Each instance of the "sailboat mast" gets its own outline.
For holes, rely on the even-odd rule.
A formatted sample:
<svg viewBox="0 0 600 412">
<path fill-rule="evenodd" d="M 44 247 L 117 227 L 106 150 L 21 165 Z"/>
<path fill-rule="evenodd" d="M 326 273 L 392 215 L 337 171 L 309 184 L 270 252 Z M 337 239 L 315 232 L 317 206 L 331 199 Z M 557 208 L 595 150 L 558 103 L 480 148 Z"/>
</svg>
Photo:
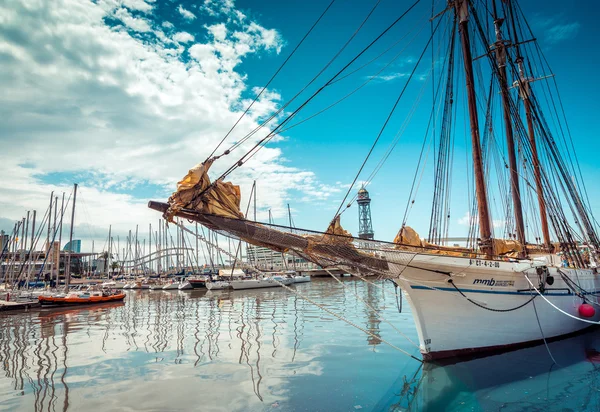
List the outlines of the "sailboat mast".
<svg viewBox="0 0 600 412">
<path fill-rule="evenodd" d="M 472 59 L 468 27 L 469 12 L 467 0 L 456 0 L 454 4 L 455 8 L 455 12 L 459 20 L 459 31 L 461 40 L 467 92 L 473 157 L 475 181 L 479 220 L 479 228 L 482 251 L 488 255 L 492 255 L 491 238 L 491 230 L 489 209 L 482 157 L 476 100 Z"/>
<path fill-rule="evenodd" d="M 70 274 L 71 264 L 71 260 L 73 235 L 73 231 L 75 212 L 76 201 L 77 189 L 78 185 L 74 183 L 74 193 L 72 211 L 70 230 L 69 245 L 67 260 L 67 264 L 65 270 L 65 283 L 66 283 L 65 287 L 68 292 L 70 280 L 71 272 Z"/>
<path fill-rule="evenodd" d="M 110 263 L 111 253 L 112 247 L 111 249 L 112 229 L 112 225 L 109 225 L 108 244 L 108 250 L 105 261 L 105 269 L 107 276 L 108 279 L 110 279 L 111 272 Z"/>
<path fill-rule="evenodd" d="M 524 60 L 520 53 L 519 41 L 517 37 L 517 33 L 511 0 L 507 0 L 513 31 L 514 42 L 516 54 L 516 61 L 518 65 L 520 77 L 519 82 L 519 94 L 523 101 L 525 111 L 528 130 L 528 137 L 532 152 L 532 159 L 539 209 L 544 246 L 547 250 L 551 250 L 551 243 L 547 215 L 545 199 L 543 194 L 543 190 L 540 165 L 534 128 L 529 89 L 529 81 L 525 75 Z"/>
<path fill-rule="evenodd" d="M 503 106 L 503 112 L 504 120 L 510 171 L 511 192 L 513 203 L 513 208 L 517 238 L 524 247 L 526 243 L 519 181 L 518 168 L 516 157 L 511 114 L 511 100 L 509 92 L 507 75 L 506 62 L 507 54 L 506 45 L 502 37 L 501 29 L 504 19 L 499 18 L 497 13 L 496 0 L 492 0 L 493 12 L 496 40 L 494 44 Z M 527 253 L 522 251 L 521 258 Z"/>
<path fill-rule="evenodd" d="M 57 210 L 58 200 L 58 196 L 55 196 L 54 207 L 54 214 L 53 233 L 53 237 L 52 242 L 53 246 L 52 253 L 52 269 L 51 274 L 56 269 L 56 284 L 58 285 L 60 273 L 59 267 L 60 257 L 60 243 L 58 246 L 58 251 L 54 251 L 55 242 L 57 231 L 57 224 L 58 214 Z"/>
<path fill-rule="evenodd" d="M 63 223 L 65 208 L 65 194 L 63 191 L 61 205 L 61 210 L 59 226 L 59 243 L 58 241 L 59 249 L 59 263 L 60 261 L 60 250 L 62 243 L 62 237 Z M 56 287 L 58 287 L 58 284 L 59 276 L 57 276 L 57 282 L 55 286 Z M 58 272 L 60 272 L 60 263 L 59 265 Z"/>
</svg>

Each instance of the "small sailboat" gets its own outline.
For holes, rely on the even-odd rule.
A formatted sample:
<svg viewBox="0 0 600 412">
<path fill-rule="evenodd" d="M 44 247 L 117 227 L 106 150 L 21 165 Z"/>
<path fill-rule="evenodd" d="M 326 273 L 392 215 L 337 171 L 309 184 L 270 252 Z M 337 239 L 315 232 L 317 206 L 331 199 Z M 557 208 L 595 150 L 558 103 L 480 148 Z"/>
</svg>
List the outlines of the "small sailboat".
<svg viewBox="0 0 600 412">
<path fill-rule="evenodd" d="M 127 284 L 125 282 L 115 281 L 105 281 L 107 282 L 104 282 L 100 285 L 104 288 L 113 289 L 124 289 Z"/>
<path fill-rule="evenodd" d="M 290 275 L 278 274 L 274 274 L 270 276 L 274 281 L 279 282 L 286 286 L 290 285 L 294 283 L 294 278 Z"/>
<path fill-rule="evenodd" d="M 178 286 L 178 290 L 187 290 L 194 289 L 194 288 L 189 281 L 182 281 Z"/>
<path fill-rule="evenodd" d="M 294 283 L 302 283 L 311 282 L 311 277 L 308 275 L 294 275 L 293 278 Z"/>
<path fill-rule="evenodd" d="M 206 288 L 209 290 L 220 290 L 229 289 L 232 287 L 230 283 L 231 282 L 223 281 L 216 281 L 212 282 L 206 282 Z"/>
<path fill-rule="evenodd" d="M 174 281 L 163 285 L 162 290 L 178 290 L 181 285 L 181 281 Z"/>
<path fill-rule="evenodd" d="M 261 278 L 249 279 L 237 280 L 233 280 L 229 281 L 230 286 L 235 290 L 256 289 L 262 288 L 281 287 L 282 283 L 277 281 L 270 277 L 263 277 Z"/>
<path fill-rule="evenodd" d="M 206 288 L 207 278 L 205 277 L 196 277 L 192 278 L 188 278 L 187 281 L 193 289 L 199 289 Z"/>
<path fill-rule="evenodd" d="M 139 280 L 129 284 L 129 289 L 150 289 L 151 284 L 146 280 Z"/>
<path fill-rule="evenodd" d="M 162 290 L 165 285 L 162 283 L 157 283 L 159 282 L 151 284 L 149 289 L 152 290 Z"/>
</svg>

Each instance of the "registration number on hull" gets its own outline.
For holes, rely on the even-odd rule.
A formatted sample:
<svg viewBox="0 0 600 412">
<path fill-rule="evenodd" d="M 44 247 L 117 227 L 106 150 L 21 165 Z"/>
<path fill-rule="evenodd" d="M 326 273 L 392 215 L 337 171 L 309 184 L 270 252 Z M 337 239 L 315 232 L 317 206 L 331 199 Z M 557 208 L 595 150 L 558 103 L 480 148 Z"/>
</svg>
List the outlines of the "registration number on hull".
<svg viewBox="0 0 600 412">
<path fill-rule="evenodd" d="M 482 267 L 499 268 L 500 266 L 500 262 L 494 261 L 490 261 L 478 259 L 470 259 L 470 265 L 480 266 Z"/>
</svg>

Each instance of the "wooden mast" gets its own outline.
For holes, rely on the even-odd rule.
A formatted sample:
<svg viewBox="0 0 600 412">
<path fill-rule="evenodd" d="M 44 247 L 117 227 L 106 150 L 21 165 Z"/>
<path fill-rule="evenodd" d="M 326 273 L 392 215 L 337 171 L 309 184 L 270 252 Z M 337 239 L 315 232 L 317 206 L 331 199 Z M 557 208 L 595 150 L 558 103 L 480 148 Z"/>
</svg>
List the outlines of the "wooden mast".
<svg viewBox="0 0 600 412">
<path fill-rule="evenodd" d="M 502 38 L 501 29 L 504 19 L 498 18 L 496 6 L 496 0 L 492 0 L 494 22 L 496 39 L 495 45 L 495 51 L 497 63 L 503 106 L 503 112 L 507 144 L 510 172 L 511 192 L 513 203 L 513 208 L 517 238 L 524 249 L 520 257 L 524 257 L 526 253 L 525 247 L 526 243 L 519 182 L 518 167 L 516 158 L 511 115 L 511 99 L 509 94 L 506 64 L 506 45 Z"/>
<path fill-rule="evenodd" d="M 541 172 L 533 122 L 529 90 L 529 81 L 525 75 L 523 62 L 524 60 L 520 53 L 519 43 L 514 19 L 514 15 L 512 7 L 512 3 L 508 0 L 508 11 L 509 9 L 512 24 L 515 49 L 517 55 L 516 60 L 519 70 L 520 78 L 518 82 L 519 90 L 519 94 L 523 101 L 525 110 L 528 129 L 528 136 L 532 152 L 532 160 L 538 200 L 544 249 L 551 251 L 552 247 L 549 230 L 545 200 L 544 196 L 541 176 Z"/>
<path fill-rule="evenodd" d="M 469 13 L 467 0 L 456 0 L 454 4 L 456 14 L 459 20 L 459 29 L 462 47 L 468 102 L 474 169 L 477 202 L 478 208 L 480 240 L 481 242 L 481 250 L 488 255 L 493 254 L 493 248 L 491 242 L 491 230 L 489 210 L 483 165 L 479 129 L 472 60 L 468 27 L 468 23 Z"/>
</svg>

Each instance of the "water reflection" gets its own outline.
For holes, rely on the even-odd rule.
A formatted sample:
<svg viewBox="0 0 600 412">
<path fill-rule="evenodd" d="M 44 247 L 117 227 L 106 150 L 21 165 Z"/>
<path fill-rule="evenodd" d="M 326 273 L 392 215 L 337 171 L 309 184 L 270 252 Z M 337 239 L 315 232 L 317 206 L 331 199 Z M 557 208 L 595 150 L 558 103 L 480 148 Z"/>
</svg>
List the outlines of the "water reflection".
<svg viewBox="0 0 600 412">
<path fill-rule="evenodd" d="M 446 365 L 424 364 L 422 369 L 411 376 L 402 375 L 381 400 L 375 409 L 393 411 L 529 411 L 534 410 L 555 411 L 600 411 L 600 397 L 600 335 L 596 329 L 574 337 L 551 343 L 548 348 L 557 363 L 553 362 L 545 346 L 541 345 L 512 352 Z"/>
<path fill-rule="evenodd" d="M 0 353 L 2 369 L 0 379 L 0 409 L 45 411 L 134 409 L 139 410 L 282 410 L 322 410 L 326 411 L 369 410 L 503 410 L 513 411 L 543 409 L 553 410 L 556 405 L 574 410 L 600 410 L 599 383 L 600 340 L 594 332 L 549 345 L 558 365 L 553 366 L 544 346 L 447 366 L 421 365 L 382 343 L 382 338 L 412 353 L 417 352 L 383 318 L 415 340 L 416 334 L 410 312 L 398 313 L 393 288 L 385 289 L 354 279 L 345 279 L 342 285 L 330 279 L 296 286 L 298 290 L 320 304 L 354 321 L 375 335 L 369 337 L 284 289 L 209 292 L 203 291 L 129 291 L 125 302 L 91 308 L 57 309 L 0 316 Z M 368 307 L 358 300 L 357 296 L 369 303 Z"/>
</svg>

